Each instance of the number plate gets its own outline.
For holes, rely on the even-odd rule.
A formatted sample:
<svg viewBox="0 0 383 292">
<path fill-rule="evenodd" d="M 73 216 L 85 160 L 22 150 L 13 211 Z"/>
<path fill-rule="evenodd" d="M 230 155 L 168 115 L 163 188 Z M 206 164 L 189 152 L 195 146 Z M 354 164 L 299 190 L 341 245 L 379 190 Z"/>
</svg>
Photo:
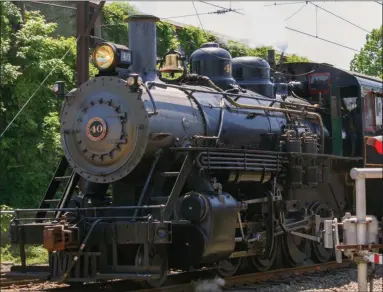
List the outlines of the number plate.
<svg viewBox="0 0 383 292">
<path fill-rule="evenodd" d="M 86 128 L 87 136 L 90 140 L 95 141 L 99 141 L 103 139 L 105 137 L 107 129 L 106 122 L 102 119 L 98 117 L 94 117 L 88 121 Z"/>
</svg>

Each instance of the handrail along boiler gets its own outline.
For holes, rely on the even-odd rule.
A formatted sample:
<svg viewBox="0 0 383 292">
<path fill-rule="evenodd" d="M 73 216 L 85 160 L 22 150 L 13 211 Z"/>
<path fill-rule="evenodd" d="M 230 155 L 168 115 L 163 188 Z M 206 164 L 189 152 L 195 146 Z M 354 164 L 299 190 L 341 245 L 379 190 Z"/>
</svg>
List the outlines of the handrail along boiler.
<svg viewBox="0 0 383 292">
<path fill-rule="evenodd" d="M 352 189 L 344 180 L 350 166 L 363 161 L 363 157 L 345 157 L 326 153 L 325 141 L 330 134 L 322 119 L 321 108 L 293 97 L 266 96 L 241 88 L 231 77 L 227 88 L 222 89 L 213 83 L 209 77 L 187 72 L 181 54 L 173 51 L 165 56 L 165 69 L 157 71 L 156 36 L 156 17 L 145 15 L 129 16 L 129 48 L 111 43 L 99 43 L 91 56 L 100 74 L 65 94 L 64 83 L 57 83 L 57 96 L 64 99 L 59 121 L 64 156 L 38 210 L 18 210 L 11 226 L 12 242 L 20 245 L 23 250 L 25 244 L 43 244 L 49 253 L 49 268 L 33 274 L 55 281 L 78 282 L 119 278 L 141 280 L 153 286 L 164 284 L 169 269 L 189 270 L 204 267 L 214 268 L 222 277 L 230 276 L 240 272 L 245 265 L 261 271 L 268 270 L 278 261 L 287 266 L 299 266 L 308 256 L 318 262 L 329 261 L 333 255 L 333 249 L 327 249 L 321 244 L 324 219 L 331 220 L 352 206 Z M 12 268 L 11 274 L 18 276 L 34 270 L 27 265 L 25 255 L 22 251 L 22 266 Z M 212 71 L 227 75 L 233 65 L 229 62 L 215 62 L 208 66 L 226 66 Z M 59 183 L 56 178 L 64 176 L 69 171 L 68 180 L 63 192 L 57 197 Z M 172 80 L 166 79 L 162 74 L 171 72 L 173 68 L 182 75 Z M 37 212 L 34 218 L 24 218 L 24 212 Z"/>
</svg>

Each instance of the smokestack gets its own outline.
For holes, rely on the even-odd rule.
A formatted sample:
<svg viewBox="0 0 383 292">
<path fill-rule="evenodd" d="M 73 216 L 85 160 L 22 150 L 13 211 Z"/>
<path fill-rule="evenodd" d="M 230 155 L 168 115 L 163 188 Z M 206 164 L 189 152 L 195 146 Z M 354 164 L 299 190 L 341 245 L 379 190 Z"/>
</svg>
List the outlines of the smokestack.
<svg viewBox="0 0 383 292">
<path fill-rule="evenodd" d="M 157 49 L 156 24 L 160 19 L 151 15 L 132 15 L 125 20 L 128 24 L 129 38 L 128 45 L 129 43 L 129 48 L 132 52 L 132 60 L 131 73 L 138 73 L 144 82 L 157 79 L 156 69 L 157 61 Z"/>
<path fill-rule="evenodd" d="M 284 64 L 284 52 L 282 52 L 280 56 L 279 64 L 280 66 Z"/>
<path fill-rule="evenodd" d="M 275 50 L 271 49 L 269 50 L 268 51 L 268 59 L 267 59 L 269 64 L 271 68 L 274 68 L 275 66 Z"/>
</svg>

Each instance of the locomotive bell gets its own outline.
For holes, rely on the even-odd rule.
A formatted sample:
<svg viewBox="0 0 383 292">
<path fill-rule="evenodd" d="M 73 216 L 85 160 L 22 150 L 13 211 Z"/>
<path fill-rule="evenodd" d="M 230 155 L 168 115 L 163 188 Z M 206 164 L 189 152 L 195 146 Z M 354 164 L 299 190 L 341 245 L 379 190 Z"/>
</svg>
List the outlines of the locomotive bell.
<svg viewBox="0 0 383 292">
<path fill-rule="evenodd" d="M 165 58 L 165 63 L 163 67 L 161 69 L 160 67 L 160 72 L 169 73 L 182 73 L 184 70 L 180 63 L 179 56 L 178 54 L 167 54 Z"/>
</svg>

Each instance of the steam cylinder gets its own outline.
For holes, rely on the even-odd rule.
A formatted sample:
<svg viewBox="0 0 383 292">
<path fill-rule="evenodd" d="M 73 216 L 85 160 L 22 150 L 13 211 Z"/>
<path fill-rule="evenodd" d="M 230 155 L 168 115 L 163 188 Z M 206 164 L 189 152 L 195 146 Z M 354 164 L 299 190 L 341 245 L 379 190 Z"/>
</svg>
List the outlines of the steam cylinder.
<svg viewBox="0 0 383 292">
<path fill-rule="evenodd" d="M 197 74 L 209 77 L 216 85 L 225 90 L 228 89 L 230 84 L 235 84 L 235 81 L 232 76 L 232 58 L 229 52 L 219 46 L 219 44 L 212 42 L 202 44 L 201 48 L 193 52 L 190 58 L 191 72 Z"/>
</svg>

